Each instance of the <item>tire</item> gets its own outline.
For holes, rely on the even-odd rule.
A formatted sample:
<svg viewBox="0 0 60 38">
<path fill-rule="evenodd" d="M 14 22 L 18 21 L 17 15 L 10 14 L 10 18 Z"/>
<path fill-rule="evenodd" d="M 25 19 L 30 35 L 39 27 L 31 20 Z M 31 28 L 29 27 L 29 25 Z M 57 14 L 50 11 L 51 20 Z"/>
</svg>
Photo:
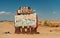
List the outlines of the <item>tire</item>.
<svg viewBox="0 0 60 38">
<path fill-rule="evenodd" d="M 15 33 L 19 34 L 21 32 L 20 27 L 15 27 Z"/>
</svg>

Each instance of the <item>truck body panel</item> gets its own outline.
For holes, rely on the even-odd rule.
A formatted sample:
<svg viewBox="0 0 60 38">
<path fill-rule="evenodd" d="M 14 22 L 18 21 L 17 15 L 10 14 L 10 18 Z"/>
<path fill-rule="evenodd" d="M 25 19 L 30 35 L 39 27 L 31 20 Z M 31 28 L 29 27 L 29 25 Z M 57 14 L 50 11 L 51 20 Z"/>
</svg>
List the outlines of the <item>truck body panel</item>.
<svg viewBox="0 0 60 38">
<path fill-rule="evenodd" d="M 15 15 L 15 25 L 16 27 L 23 26 L 36 26 L 36 13 L 32 13 L 34 14 L 24 15 Z"/>
</svg>

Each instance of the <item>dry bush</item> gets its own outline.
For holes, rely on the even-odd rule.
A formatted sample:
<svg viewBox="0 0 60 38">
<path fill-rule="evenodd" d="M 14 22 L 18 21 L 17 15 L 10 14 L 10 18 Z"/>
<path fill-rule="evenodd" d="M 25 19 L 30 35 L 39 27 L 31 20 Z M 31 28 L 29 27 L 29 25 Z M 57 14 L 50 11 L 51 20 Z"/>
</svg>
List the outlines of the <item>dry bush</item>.
<svg viewBox="0 0 60 38">
<path fill-rule="evenodd" d="M 58 24 L 54 24 L 47 21 L 44 21 L 44 26 L 55 27 L 59 27 L 60 25 Z"/>
</svg>

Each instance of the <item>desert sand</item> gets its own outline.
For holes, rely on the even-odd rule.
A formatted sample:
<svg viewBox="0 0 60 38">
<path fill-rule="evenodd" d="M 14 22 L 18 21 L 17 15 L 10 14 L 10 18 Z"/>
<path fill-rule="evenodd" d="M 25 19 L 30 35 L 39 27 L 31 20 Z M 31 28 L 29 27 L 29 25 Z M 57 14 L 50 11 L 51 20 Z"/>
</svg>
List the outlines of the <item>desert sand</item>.
<svg viewBox="0 0 60 38">
<path fill-rule="evenodd" d="M 0 38 L 60 38 L 60 27 L 52 27 L 40 26 L 40 24 L 37 30 L 40 34 L 16 34 L 14 33 L 15 29 L 14 26 L 14 22 L 0 22 Z M 10 33 L 5 33 L 5 32 L 9 32 Z"/>
</svg>

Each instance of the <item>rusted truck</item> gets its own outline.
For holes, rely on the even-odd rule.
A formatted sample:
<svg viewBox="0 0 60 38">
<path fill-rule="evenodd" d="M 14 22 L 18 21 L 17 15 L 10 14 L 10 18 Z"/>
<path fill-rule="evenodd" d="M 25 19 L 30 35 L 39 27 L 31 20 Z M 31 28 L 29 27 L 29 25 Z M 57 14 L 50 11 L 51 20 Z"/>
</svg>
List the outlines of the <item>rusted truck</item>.
<svg viewBox="0 0 60 38">
<path fill-rule="evenodd" d="M 36 33 L 37 32 L 38 24 L 38 17 L 34 10 L 33 10 L 29 7 L 20 7 L 17 11 L 17 13 L 15 15 L 15 33 L 19 33 L 17 34 L 22 33 Z"/>
</svg>

